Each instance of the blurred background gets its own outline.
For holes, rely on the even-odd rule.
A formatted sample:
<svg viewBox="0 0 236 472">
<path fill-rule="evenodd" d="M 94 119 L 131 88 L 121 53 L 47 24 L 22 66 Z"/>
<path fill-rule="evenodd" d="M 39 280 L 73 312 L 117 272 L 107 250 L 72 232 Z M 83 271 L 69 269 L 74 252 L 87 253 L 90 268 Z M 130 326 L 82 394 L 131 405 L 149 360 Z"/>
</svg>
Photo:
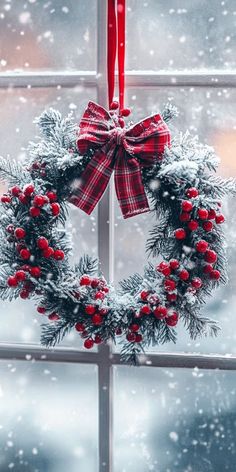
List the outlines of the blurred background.
<svg viewBox="0 0 236 472">
<path fill-rule="evenodd" d="M 235 402 L 235 373 L 149 368 L 129 368 L 120 366 L 114 368 L 114 472 L 209 472 L 236 471 L 235 428 L 236 417 Z M 98 437 L 97 372 L 94 366 L 11 362 L 0 361 L 0 471 L 33 472 L 98 471 Z M 127 70 L 150 71 L 219 71 L 231 72 L 236 69 L 236 3 L 232 0 L 127 0 Z M 97 0 L 0 0 L 0 72 L 53 71 L 95 71 L 97 43 Z M 130 87 L 127 91 L 127 105 L 133 107 L 132 120 L 162 109 L 168 100 L 178 107 L 180 115 L 172 124 L 172 135 L 188 129 L 202 140 L 214 146 L 221 159 L 220 174 L 227 176 L 236 176 L 236 116 L 235 112 L 236 88 L 232 88 L 156 87 Z M 72 111 L 77 121 L 89 99 L 97 100 L 96 88 L 85 88 L 80 85 L 73 88 L 14 88 L 0 89 L 0 154 L 21 160 L 26 156 L 28 142 L 35 139 L 37 132 L 33 121 L 46 107 L 53 106 L 65 114 Z M 160 351 L 236 354 L 235 304 L 236 272 L 236 201 L 224 201 L 229 263 L 229 285 L 216 291 L 205 307 L 205 313 L 220 321 L 222 329 L 218 338 L 191 342 L 180 325 L 177 344 L 158 347 L 153 350 Z M 115 282 L 136 271 L 141 272 L 146 260 L 145 243 L 153 218 L 150 213 L 124 221 L 115 201 Z M 0 342 L 40 343 L 40 318 L 30 302 L 18 301 L 13 303 L 1 303 Z M 97 211 L 90 218 L 76 208 L 71 208 L 68 229 L 73 239 L 73 257 L 76 261 L 85 251 L 97 255 Z M 72 333 L 64 340 L 63 345 L 82 349 L 77 337 Z"/>
</svg>

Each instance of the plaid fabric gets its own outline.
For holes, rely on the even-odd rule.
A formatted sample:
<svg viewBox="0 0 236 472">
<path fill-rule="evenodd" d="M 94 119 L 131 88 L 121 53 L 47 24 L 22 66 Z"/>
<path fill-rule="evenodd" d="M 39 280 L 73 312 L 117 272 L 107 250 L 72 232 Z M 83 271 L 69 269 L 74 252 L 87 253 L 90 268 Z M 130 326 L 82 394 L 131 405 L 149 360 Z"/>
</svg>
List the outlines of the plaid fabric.
<svg viewBox="0 0 236 472">
<path fill-rule="evenodd" d="M 78 150 L 82 155 L 87 153 L 91 148 L 96 151 L 83 173 L 80 180 L 75 182 L 69 201 L 88 214 L 92 212 L 107 187 L 113 170 L 115 174 L 115 189 L 124 219 L 150 210 L 142 181 L 141 172 L 141 166 L 152 166 L 157 159 L 161 159 L 166 145 L 170 146 L 170 131 L 160 115 L 155 115 L 145 119 L 128 129 L 122 129 L 118 127 L 115 121 L 105 109 L 90 101 L 81 120 L 77 143 Z"/>
</svg>

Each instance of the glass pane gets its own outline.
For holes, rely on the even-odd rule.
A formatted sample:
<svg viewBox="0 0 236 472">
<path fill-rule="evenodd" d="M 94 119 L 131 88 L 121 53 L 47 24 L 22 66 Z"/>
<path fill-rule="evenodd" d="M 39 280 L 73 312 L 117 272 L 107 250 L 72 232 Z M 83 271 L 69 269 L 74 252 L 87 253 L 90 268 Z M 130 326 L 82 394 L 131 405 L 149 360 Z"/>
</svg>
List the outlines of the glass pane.
<svg viewBox="0 0 236 472">
<path fill-rule="evenodd" d="M 86 2 L 79 0 L 75 1 L 71 0 L 31 0 L 25 1 L 19 0 L 1 1 L 0 10 L 0 71 L 15 70 L 33 70 L 37 69 L 44 70 L 95 70 L 96 66 L 96 0 L 90 0 Z"/>
<path fill-rule="evenodd" d="M 0 117 L 1 121 L 0 134 L 0 155 L 4 156 L 8 154 L 13 158 L 22 159 L 25 155 L 28 142 L 36 139 L 38 132 L 33 121 L 45 108 L 51 106 L 59 110 L 66 116 L 70 111 L 74 111 L 75 119 L 79 121 L 81 114 L 87 103 L 91 99 L 96 100 L 96 89 L 85 89 L 79 86 L 73 89 L 26 89 L 0 90 Z M 29 301 L 18 300 L 10 303 L 6 302 L 0 304 L 1 321 L 0 342 L 39 342 L 40 336 L 39 324 L 42 320 L 42 315 L 37 314 L 34 304 Z M 80 256 L 85 253 L 97 255 L 97 210 L 90 217 L 75 207 L 71 207 L 68 223 L 68 231 L 72 234 L 73 250 L 72 261 L 78 261 Z M 78 347 L 82 344 L 77 332 L 71 332 L 63 344 Z M 0 192 L 4 191 L 3 183 L 0 183 Z"/>
<path fill-rule="evenodd" d="M 97 370 L 95 366 L 40 363 L 13 362 L 9 363 L 0 361 L 0 375 L 1 381 L 0 392 L 1 396 L 0 411 L 1 420 L 0 429 L 0 471 L 5 472 L 9 470 L 20 472 L 59 472 L 85 470 L 92 472 L 98 472 L 98 415 L 97 392 Z"/>
<path fill-rule="evenodd" d="M 136 121 L 149 114 L 162 110 L 169 98 L 178 108 L 181 114 L 172 122 L 171 129 L 172 136 L 179 131 L 185 132 L 188 128 L 193 135 L 198 134 L 202 141 L 214 146 L 222 161 L 219 171 L 220 175 L 231 176 L 236 176 L 235 155 L 236 145 L 235 134 L 236 124 L 235 113 L 236 93 L 235 89 L 178 88 L 147 89 L 130 89 L 127 103 L 134 106 L 134 110 L 132 119 Z M 229 264 L 229 284 L 215 291 L 213 297 L 209 298 L 203 312 L 207 315 L 219 321 L 222 329 L 217 338 L 208 338 L 191 342 L 183 326 L 178 325 L 178 340 L 176 345 L 171 344 L 155 347 L 157 351 L 168 351 L 179 350 L 236 354 L 235 333 L 232 329 L 235 315 L 236 269 L 236 220 L 235 213 L 236 203 L 235 198 L 231 201 L 225 201 L 223 210 L 226 217 L 225 229 L 226 233 Z M 115 212 L 116 223 L 115 232 L 115 275 L 116 281 L 137 271 L 142 273 L 143 266 L 147 260 L 145 252 L 145 244 L 149 229 L 151 229 L 155 220 L 151 213 L 123 220 L 119 207 L 116 201 Z"/>
<path fill-rule="evenodd" d="M 236 37 L 235 28 L 236 17 L 235 0 L 222 1 L 194 0 L 127 0 L 127 69 L 161 70 L 222 69 L 229 70 L 236 67 L 235 56 Z"/>
<path fill-rule="evenodd" d="M 116 367 L 115 372 L 114 405 L 114 472 L 151 472 L 210 472 L 235 471 L 235 457 L 236 453 L 235 434 L 235 372 L 229 372 L 168 369 Z"/>
</svg>

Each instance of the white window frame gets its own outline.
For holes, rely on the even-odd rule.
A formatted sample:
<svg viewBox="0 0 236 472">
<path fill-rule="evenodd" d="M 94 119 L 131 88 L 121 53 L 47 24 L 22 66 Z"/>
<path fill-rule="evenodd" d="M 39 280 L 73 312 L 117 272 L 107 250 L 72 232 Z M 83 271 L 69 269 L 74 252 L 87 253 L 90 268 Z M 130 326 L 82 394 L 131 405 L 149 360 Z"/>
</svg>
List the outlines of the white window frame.
<svg viewBox="0 0 236 472">
<path fill-rule="evenodd" d="M 97 365 L 98 371 L 98 401 L 99 447 L 98 468 L 99 472 L 111 472 L 113 468 L 112 400 L 113 380 L 113 366 L 124 365 L 118 353 L 113 353 L 110 346 L 100 346 L 97 352 L 87 352 L 66 348 L 46 349 L 37 345 L 10 343 L 0 343 L 0 360 L 7 360 L 66 363 L 87 364 Z M 21 88 L 57 87 L 58 86 L 69 88 L 80 84 L 87 88 L 92 87 L 97 89 L 97 101 L 102 105 L 107 106 L 106 63 L 106 0 L 97 0 L 97 70 L 86 72 L 24 72 L 0 73 L 0 88 L 5 89 L 10 87 Z M 236 88 L 236 71 L 228 72 L 216 70 L 209 72 L 199 73 L 195 71 L 183 73 L 175 71 L 162 73 L 145 71 L 128 71 L 126 75 L 126 87 L 176 87 L 181 86 L 208 87 L 212 88 L 223 87 Z M 236 370 L 236 357 L 213 355 L 170 353 L 154 353 L 147 356 L 140 356 L 140 364 L 148 367 L 216 369 L 221 370 Z M 113 187 L 111 186 L 99 204 L 98 215 L 98 254 L 103 272 L 106 278 L 111 281 L 113 280 L 114 265 L 114 222 Z"/>
</svg>

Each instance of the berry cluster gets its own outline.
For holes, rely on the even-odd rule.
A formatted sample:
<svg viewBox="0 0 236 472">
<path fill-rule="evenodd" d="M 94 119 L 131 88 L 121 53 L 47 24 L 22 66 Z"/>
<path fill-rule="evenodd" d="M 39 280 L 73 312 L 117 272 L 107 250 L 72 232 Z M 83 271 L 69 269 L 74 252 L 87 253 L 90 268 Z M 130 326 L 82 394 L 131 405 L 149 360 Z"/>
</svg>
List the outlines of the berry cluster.
<svg viewBox="0 0 236 472">
<path fill-rule="evenodd" d="M 90 349 L 96 344 L 100 344 L 102 341 L 102 337 L 96 332 L 104 323 L 105 319 L 109 312 L 106 301 L 107 294 L 109 293 L 109 289 L 104 278 L 91 277 L 87 275 L 83 275 L 80 279 L 79 284 L 79 289 L 74 294 L 75 298 L 81 301 L 81 310 L 80 317 L 81 321 L 76 323 L 75 326 L 76 331 L 80 333 L 81 337 L 85 339 L 84 346 L 86 349 Z M 88 333 L 91 326 L 94 333 L 93 335 Z"/>
<path fill-rule="evenodd" d="M 214 231 L 215 226 L 224 223 L 225 219 L 223 214 L 219 210 L 221 203 L 218 203 L 218 211 L 213 208 L 208 209 L 203 207 L 199 207 L 196 199 L 199 195 L 197 188 L 191 187 L 186 191 L 186 195 L 190 200 L 183 200 L 181 204 L 181 212 L 179 218 L 183 225 L 183 227 L 176 229 L 174 234 L 176 239 L 185 242 L 190 240 L 194 232 L 198 230 L 205 233 L 204 239 L 199 239 L 195 240 L 194 247 L 195 254 L 198 258 L 200 257 L 203 264 L 202 270 L 204 274 L 208 274 L 211 280 L 219 280 L 221 275 L 219 270 L 214 269 L 213 265 L 217 262 L 217 254 L 210 246 L 210 244 L 207 240 L 207 234 Z"/>
<path fill-rule="evenodd" d="M 24 187 L 23 191 L 17 186 L 12 187 L 7 194 L 4 194 L 1 198 L 1 202 L 5 204 L 15 204 L 19 202 L 23 205 L 28 206 L 28 210 L 29 214 L 32 218 L 36 218 L 40 216 L 44 209 L 48 213 L 55 217 L 60 214 L 60 205 L 56 202 L 57 196 L 55 192 L 51 191 L 47 191 L 45 195 L 41 194 L 36 194 L 34 184 L 29 184 Z"/>
<path fill-rule="evenodd" d="M 41 215 L 43 211 L 49 212 L 52 217 L 58 216 L 60 212 L 60 205 L 56 203 L 57 197 L 56 193 L 52 191 L 47 191 L 45 195 L 40 195 L 36 194 L 34 185 L 28 184 L 22 190 L 17 186 L 12 187 L 7 194 L 1 197 L 2 203 L 9 205 L 14 209 L 22 205 L 28 207 L 29 216 L 28 219 L 24 218 L 24 227 L 16 227 L 12 224 L 7 225 L 5 229 L 8 243 L 12 244 L 16 255 L 16 269 L 13 275 L 9 276 L 7 280 L 7 285 L 12 288 L 20 288 L 19 296 L 23 299 L 27 299 L 36 288 L 36 283 L 43 275 L 43 259 L 52 258 L 57 261 L 64 260 L 64 253 L 61 249 L 50 247 L 48 239 L 43 236 L 36 238 L 31 226 L 31 220 Z"/>
</svg>

